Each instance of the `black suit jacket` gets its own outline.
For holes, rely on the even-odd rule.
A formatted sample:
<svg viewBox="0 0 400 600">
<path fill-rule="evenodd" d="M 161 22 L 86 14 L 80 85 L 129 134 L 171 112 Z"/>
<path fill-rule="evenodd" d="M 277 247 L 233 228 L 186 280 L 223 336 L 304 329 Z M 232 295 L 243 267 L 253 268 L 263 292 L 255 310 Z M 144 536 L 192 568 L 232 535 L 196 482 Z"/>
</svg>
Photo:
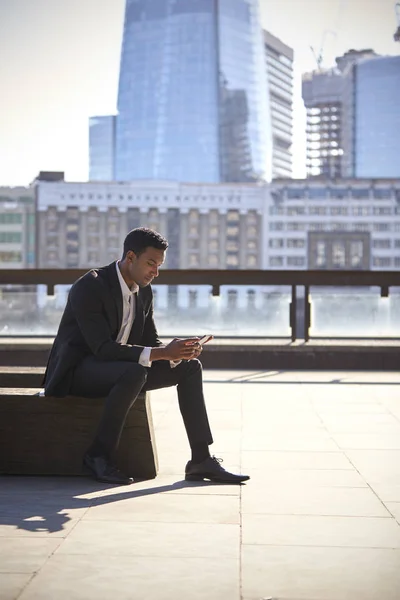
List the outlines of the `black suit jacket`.
<svg viewBox="0 0 400 600">
<path fill-rule="evenodd" d="M 121 326 L 123 310 L 123 299 L 115 262 L 107 266 L 89 271 L 74 283 L 70 291 L 67 302 L 49 358 L 44 378 L 45 394 L 60 397 L 69 395 L 74 368 L 85 356 L 93 355 L 100 360 L 109 361 L 128 361 L 137 362 L 144 347 L 153 347 L 161 345 L 153 318 L 153 297 L 151 286 L 139 288 L 137 299 L 135 319 L 126 345 L 118 344 L 116 340 Z"/>
</svg>

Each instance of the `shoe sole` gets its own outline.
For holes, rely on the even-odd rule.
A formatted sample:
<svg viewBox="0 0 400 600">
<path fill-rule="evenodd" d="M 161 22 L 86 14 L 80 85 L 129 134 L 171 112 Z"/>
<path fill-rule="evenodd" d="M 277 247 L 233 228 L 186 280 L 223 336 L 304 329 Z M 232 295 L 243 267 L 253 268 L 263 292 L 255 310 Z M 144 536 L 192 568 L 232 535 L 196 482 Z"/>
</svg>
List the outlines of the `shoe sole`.
<svg viewBox="0 0 400 600">
<path fill-rule="evenodd" d="M 204 481 L 204 480 L 216 483 L 231 484 L 238 484 L 242 483 L 246 481 L 251 478 L 247 477 L 242 479 L 221 479 L 215 476 L 209 475 L 188 474 L 184 476 L 186 481 Z"/>
</svg>

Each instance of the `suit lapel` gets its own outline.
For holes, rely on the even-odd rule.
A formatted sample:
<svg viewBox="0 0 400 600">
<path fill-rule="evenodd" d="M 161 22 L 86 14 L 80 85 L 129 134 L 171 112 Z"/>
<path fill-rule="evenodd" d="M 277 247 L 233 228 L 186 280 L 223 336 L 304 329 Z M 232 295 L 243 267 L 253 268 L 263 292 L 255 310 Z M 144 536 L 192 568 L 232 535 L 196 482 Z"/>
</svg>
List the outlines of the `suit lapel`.
<svg viewBox="0 0 400 600">
<path fill-rule="evenodd" d="M 117 337 L 121 327 L 123 314 L 123 300 L 121 288 L 120 284 L 116 270 L 117 266 L 115 262 L 106 267 L 108 271 L 108 276 L 111 290 L 111 294 L 114 300 L 116 309 L 117 317 L 117 332 Z"/>
<path fill-rule="evenodd" d="M 141 340 L 143 334 L 144 318 L 144 309 L 141 297 L 141 290 L 140 287 L 136 297 L 136 305 L 135 318 L 131 330 L 128 341 L 129 344 L 139 344 Z"/>
</svg>

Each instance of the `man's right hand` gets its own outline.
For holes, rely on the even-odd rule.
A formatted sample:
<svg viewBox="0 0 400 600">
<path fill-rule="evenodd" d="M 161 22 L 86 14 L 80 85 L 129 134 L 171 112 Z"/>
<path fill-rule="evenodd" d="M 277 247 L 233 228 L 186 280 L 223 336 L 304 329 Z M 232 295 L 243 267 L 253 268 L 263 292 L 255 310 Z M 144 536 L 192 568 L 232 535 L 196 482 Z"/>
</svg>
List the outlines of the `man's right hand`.
<svg viewBox="0 0 400 600">
<path fill-rule="evenodd" d="M 150 360 L 170 360 L 174 361 L 181 360 L 189 360 L 197 356 L 201 350 L 201 346 L 198 342 L 200 338 L 196 337 L 197 338 L 185 338 L 187 339 L 174 338 L 170 343 L 163 347 L 153 348 L 151 354 Z"/>
</svg>

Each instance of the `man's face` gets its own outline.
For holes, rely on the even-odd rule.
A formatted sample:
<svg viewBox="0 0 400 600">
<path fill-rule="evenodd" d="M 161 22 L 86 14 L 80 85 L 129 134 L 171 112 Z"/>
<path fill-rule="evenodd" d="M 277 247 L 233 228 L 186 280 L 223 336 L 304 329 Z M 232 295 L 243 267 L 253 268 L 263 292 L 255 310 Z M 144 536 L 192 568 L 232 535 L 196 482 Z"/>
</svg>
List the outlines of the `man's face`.
<svg viewBox="0 0 400 600">
<path fill-rule="evenodd" d="M 137 283 L 140 287 L 144 287 L 150 284 L 154 278 L 158 276 L 159 272 L 159 267 L 164 263 L 165 257 L 165 251 L 151 247 L 147 247 L 144 252 L 137 256 L 133 251 L 127 252 L 127 261 L 129 268 L 129 273 L 133 281 Z"/>
</svg>

